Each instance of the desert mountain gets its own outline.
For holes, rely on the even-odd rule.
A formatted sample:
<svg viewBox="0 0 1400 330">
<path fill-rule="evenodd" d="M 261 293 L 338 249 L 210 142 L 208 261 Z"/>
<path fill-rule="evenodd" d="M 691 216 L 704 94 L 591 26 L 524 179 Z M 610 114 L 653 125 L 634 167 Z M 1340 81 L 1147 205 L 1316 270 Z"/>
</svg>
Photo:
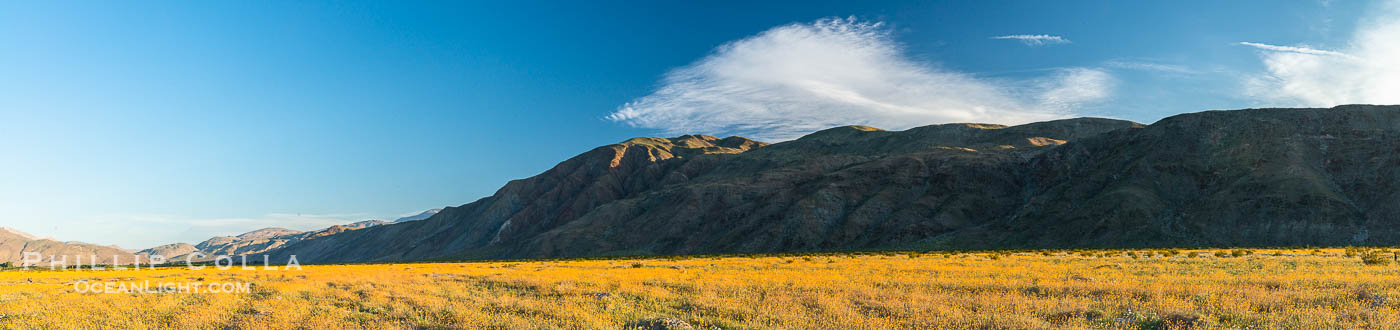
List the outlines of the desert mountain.
<svg viewBox="0 0 1400 330">
<path fill-rule="evenodd" d="M 9 227 L 0 227 L 0 234 L 7 234 L 30 240 L 34 240 L 39 239 L 38 237 Z"/>
<path fill-rule="evenodd" d="M 284 236 L 260 238 L 250 238 L 246 239 L 235 236 L 221 236 L 209 239 L 194 246 L 199 252 L 208 258 L 212 258 L 216 256 L 223 255 L 235 256 L 240 255 L 261 253 L 277 248 L 281 247 L 292 241 L 294 237 Z"/>
<path fill-rule="evenodd" d="M 53 239 L 41 238 L 9 228 L 0 228 L 0 263 L 10 262 L 14 265 L 20 265 L 26 252 L 40 253 L 43 261 L 40 265 L 48 265 L 51 257 L 55 258 L 60 261 L 66 260 L 67 265 L 72 266 L 77 265 L 80 257 L 83 265 L 91 265 L 93 256 L 97 256 L 97 264 L 112 264 L 112 258 L 116 257 L 118 263 L 129 264 L 135 261 L 135 255 L 128 251 L 115 247 L 76 242 L 61 242 Z"/>
<path fill-rule="evenodd" d="M 366 220 L 343 225 L 339 225 L 351 229 L 361 229 L 375 226 L 393 224 L 394 222 L 385 221 L 381 220 Z"/>
<path fill-rule="evenodd" d="M 282 228 L 270 227 L 272 228 L 265 228 L 241 234 L 235 237 L 238 239 L 243 240 L 269 239 L 272 238 L 282 236 L 297 234 L 302 233 L 299 231 Z"/>
<path fill-rule="evenodd" d="M 185 257 L 190 254 L 195 252 L 199 252 L 199 249 L 192 245 L 185 243 L 174 243 L 155 247 L 139 251 L 137 254 L 149 256 L 154 255 L 158 255 L 166 258 L 167 261 L 178 261 L 185 260 Z"/>
<path fill-rule="evenodd" d="M 402 222 L 422 220 L 426 219 L 440 212 L 443 209 L 430 209 L 412 216 L 402 217 L 395 220 L 392 222 Z"/>
<path fill-rule="evenodd" d="M 207 261 L 219 256 L 257 255 L 295 243 L 305 239 L 333 235 L 352 230 L 362 229 L 377 226 L 393 224 L 392 222 L 380 220 L 366 220 L 343 225 L 338 225 L 318 230 L 305 232 L 283 228 L 273 227 L 260 229 L 233 236 L 224 236 L 214 237 L 195 245 L 184 243 L 176 243 L 159 246 L 137 252 L 141 255 L 160 255 L 172 262 L 181 262 L 191 253 L 200 253 L 191 258 L 196 261 Z"/>
<path fill-rule="evenodd" d="M 307 262 L 752 252 L 901 248 L 1001 248 L 1396 244 L 1400 236 L 1400 106 L 1351 105 L 1327 109 L 1259 109 L 1182 114 L 1145 125 L 1120 120 L 1083 118 L 1010 126 L 975 124 L 934 125 L 894 132 L 858 126 L 832 128 L 773 146 L 739 137 L 638 138 L 588 151 L 534 177 L 510 182 L 493 195 L 459 207 L 448 208 L 428 219 L 308 239 L 273 251 L 276 256 L 294 255 Z"/>
</svg>

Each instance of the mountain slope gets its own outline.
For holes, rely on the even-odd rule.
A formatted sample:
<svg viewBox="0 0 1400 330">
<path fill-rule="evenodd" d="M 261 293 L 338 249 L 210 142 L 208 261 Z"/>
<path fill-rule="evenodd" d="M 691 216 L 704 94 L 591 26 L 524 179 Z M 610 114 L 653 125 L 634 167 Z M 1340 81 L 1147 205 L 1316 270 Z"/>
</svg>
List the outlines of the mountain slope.
<svg viewBox="0 0 1400 330">
<path fill-rule="evenodd" d="M 0 234 L 6 234 L 29 240 L 35 240 L 40 238 L 33 235 L 12 228 L 6 227 L 0 227 Z"/>
<path fill-rule="evenodd" d="M 301 231 L 292 230 L 284 228 L 270 227 L 272 228 L 264 228 L 241 234 L 235 237 L 238 239 L 243 240 L 270 239 L 281 236 L 292 235 L 301 233 Z"/>
<path fill-rule="evenodd" d="M 431 209 L 422 212 L 415 215 L 404 217 L 399 218 L 392 221 L 396 223 L 401 222 L 423 220 L 428 218 L 438 213 L 443 209 Z"/>
<path fill-rule="evenodd" d="M 672 183 L 684 182 L 716 165 L 726 155 L 738 154 L 767 144 L 739 137 L 719 138 L 704 136 L 685 136 L 671 139 L 653 138 L 637 138 L 613 145 L 600 147 L 565 161 L 538 176 L 509 182 L 494 195 L 460 207 L 449 207 L 427 220 L 406 222 L 299 242 L 296 247 L 278 250 L 274 257 L 285 258 L 289 253 L 321 260 L 384 260 L 440 258 L 499 245 L 503 240 L 516 241 L 516 237 L 527 237 L 576 219 L 595 207 Z"/>
<path fill-rule="evenodd" d="M 1260 109 L 1183 114 L 1147 126 L 1119 120 L 1084 118 L 1011 126 L 971 124 L 933 125 L 895 132 L 857 126 L 833 128 L 772 146 L 736 137 L 685 136 L 671 139 L 640 138 L 598 148 L 570 159 L 535 177 L 510 182 L 494 195 L 423 220 L 309 239 L 272 251 L 279 256 L 293 254 L 308 262 L 750 252 L 806 251 L 881 248 L 997 248 L 1231 245 L 1400 244 L 1400 107 L 1355 105 L 1324 109 Z"/>
<path fill-rule="evenodd" d="M 307 239 L 328 236 L 354 230 L 386 225 L 391 225 L 395 223 L 379 220 L 365 220 L 343 225 L 337 225 L 318 230 L 304 232 L 283 228 L 273 227 L 260 229 L 233 236 L 224 236 L 214 237 L 195 245 L 184 243 L 173 243 L 139 251 L 137 254 L 146 255 L 160 255 L 171 261 L 182 261 L 190 254 L 198 253 L 191 260 L 206 261 L 213 260 L 219 256 L 259 255 Z"/>
<path fill-rule="evenodd" d="M 896 133 L 855 126 L 824 130 L 797 140 L 770 146 L 738 137 L 724 139 L 689 135 L 672 139 L 641 138 L 599 148 L 566 161 L 536 177 L 512 182 L 493 196 L 456 208 L 449 208 L 429 220 L 303 242 L 277 252 L 311 259 L 345 261 L 479 257 L 571 256 L 575 255 L 768 251 L 885 246 L 894 240 L 912 240 L 980 219 L 1002 216 L 984 205 L 1015 203 L 1017 166 L 1036 153 L 1067 141 L 1138 124 L 1106 119 L 1076 119 L 1011 127 L 967 124 L 935 125 Z M 987 192 L 981 197 L 947 198 L 948 193 L 967 186 Z M 869 200 L 865 208 L 846 218 L 847 210 L 831 210 Z M 878 210 L 895 206 L 915 206 L 888 222 L 891 212 Z M 947 206 L 944 213 L 932 214 L 924 209 L 937 205 Z M 972 174 L 953 177 L 938 172 L 954 170 Z M 927 181 L 958 181 L 929 186 Z M 939 217 L 936 222 L 921 221 L 930 215 Z"/>
<path fill-rule="evenodd" d="M 339 225 L 351 229 L 360 229 L 377 226 L 394 224 L 394 222 L 385 221 L 381 220 L 365 220 L 343 225 Z"/>
<path fill-rule="evenodd" d="M 1036 174 L 1031 201 L 1003 226 L 988 229 L 996 245 L 1055 246 L 1071 242 L 1078 246 L 1240 245 L 1315 245 L 1392 244 L 1400 242 L 1400 147 L 1400 107 L 1355 105 L 1326 109 L 1265 109 L 1206 112 L 1169 117 L 1143 129 L 1117 132 L 1053 150 L 1031 164 Z"/>
<path fill-rule="evenodd" d="M 72 266 L 77 265 L 80 257 L 83 265 L 92 264 L 91 256 L 97 256 L 99 264 L 111 264 L 114 257 L 122 264 L 129 264 L 135 261 L 135 254 L 118 248 L 78 242 L 62 242 L 50 239 L 40 238 L 9 228 L 2 228 L 0 232 L 0 263 L 9 262 L 15 265 L 20 265 L 23 259 L 24 254 L 31 252 L 41 254 L 43 262 L 39 265 L 48 265 L 51 257 L 62 262 L 66 258 L 67 265 Z"/>
<path fill-rule="evenodd" d="M 185 243 L 174 243 L 155 247 L 139 251 L 137 254 L 147 256 L 158 255 L 163 257 L 170 261 L 183 261 L 190 253 L 199 252 L 199 249 L 192 245 Z"/>
</svg>

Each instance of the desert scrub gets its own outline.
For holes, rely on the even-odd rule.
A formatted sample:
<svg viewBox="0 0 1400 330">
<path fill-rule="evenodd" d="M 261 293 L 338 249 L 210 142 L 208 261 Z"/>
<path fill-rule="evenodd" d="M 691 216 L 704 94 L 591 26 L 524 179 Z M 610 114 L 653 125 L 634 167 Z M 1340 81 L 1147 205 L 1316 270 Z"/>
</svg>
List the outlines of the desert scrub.
<svg viewBox="0 0 1400 330">
<path fill-rule="evenodd" d="M 0 271 L 0 328 L 164 328 L 171 327 L 269 329 L 321 328 L 430 329 L 457 328 L 620 328 L 658 325 L 701 328 L 1000 328 L 1155 328 L 1291 328 L 1320 329 L 1375 328 L 1399 323 L 1400 273 L 1392 266 L 1368 266 L 1354 258 L 1339 258 L 1343 249 L 1330 249 L 1318 256 L 1301 249 L 1277 258 L 1141 258 L 1127 257 L 1127 250 L 1069 253 L 1047 256 L 1037 253 L 969 252 L 953 258 L 915 257 L 893 254 L 833 254 L 820 257 L 751 255 L 726 257 L 338 265 L 304 265 L 304 271 L 188 270 L 180 267 L 137 271 Z M 196 280 L 253 283 L 254 291 L 246 294 L 79 294 L 70 285 L 76 281 Z M 1377 250 L 1372 255 L 1394 259 L 1394 254 Z M 1184 249 L 1186 254 L 1216 251 Z M 1281 250 L 1261 249 L 1257 253 L 1272 254 Z"/>
<path fill-rule="evenodd" d="M 1390 265 L 1394 261 L 1395 255 L 1390 255 L 1377 252 L 1370 252 L 1360 256 L 1360 257 L 1364 265 Z"/>
</svg>

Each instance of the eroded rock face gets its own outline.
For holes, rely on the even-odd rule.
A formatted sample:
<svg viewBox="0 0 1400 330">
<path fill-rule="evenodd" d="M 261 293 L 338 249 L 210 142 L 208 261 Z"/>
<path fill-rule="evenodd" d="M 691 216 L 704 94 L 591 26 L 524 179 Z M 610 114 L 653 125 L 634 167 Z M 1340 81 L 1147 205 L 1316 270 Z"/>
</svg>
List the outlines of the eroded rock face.
<svg viewBox="0 0 1400 330">
<path fill-rule="evenodd" d="M 685 136 L 671 139 L 638 138 L 588 151 L 534 177 L 510 182 L 494 195 L 423 220 L 308 239 L 273 251 L 277 255 L 295 254 L 306 262 L 410 260 L 489 257 L 494 258 L 835 250 L 881 248 L 1136 247 L 1210 245 L 1392 244 L 1400 242 L 1400 164 L 1400 106 L 1344 106 L 1330 109 L 1264 109 L 1194 113 L 1167 118 L 1149 126 L 1119 120 L 1084 118 L 1011 126 L 968 124 L 933 125 L 895 132 L 856 126 L 827 129 L 793 141 L 769 145 L 737 137 Z"/>
</svg>

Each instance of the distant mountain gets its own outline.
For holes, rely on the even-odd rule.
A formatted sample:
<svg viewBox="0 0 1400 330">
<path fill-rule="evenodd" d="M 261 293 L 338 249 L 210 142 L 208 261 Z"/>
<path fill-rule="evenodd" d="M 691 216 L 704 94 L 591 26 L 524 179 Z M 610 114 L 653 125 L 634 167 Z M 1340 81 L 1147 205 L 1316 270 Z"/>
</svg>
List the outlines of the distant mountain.
<svg viewBox="0 0 1400 330">
<path fill-rule="evenodd" d="M 38 237 L 26 233 L 9 227 L 0 227 L 0 234 L 5 234 L 7 233 L 11 235 L 17 236 L 24 239 L 33 240 L 38 239 Z"/>
<path fill-rule="evenodd" d="M 114 257 L 122 264 L 130 264 L 136 260 L 134 253 L 115 247 L 98 245 L 79 242 L 63 242 L 46 238 L 37 238 L 32 235 L 8 227 L 0 227 L 0 263 L 9 262 L 15 265 L 20 265 L 26 252 L 40 253 L 43 261 L 40 265 L 48 265 L 50 258 L 66 262 L 70 266 L 77 265 L 80 257 L 84 266 L 92 263 L 92 256 L 98 256 L 97 264 L 111 264 Z"/>
<path fill-rule="evenodd" d="M 404 217 L 399 218 L 393 221 L 393 222 L 397 223 L 402 222 L 422 220 L 427 219 L 432 216 L 437 214 L 443 209 L 430 209 L 415 215 Z"/>
<path fill-rule="evenodd" d="M 191 259 L 197 261 L 207 261 L 222 256 L 261 255 L 268 252 L 308 238 L 320 237 L 377 226 L 394 224 L 383 220 L 366 220 L 343 225 L 338 225 L 318 230 L 305 232 L 283 228 L 272 227 L 255 230 L 235 236 L 224 236 L 214 237 L 195 245 L 180 243 L 169 244 L 139 251 L 138 254 L 147 255 L 161 255 L 172 261 L 183 261 L 185 257 L 193 253 L 200 253 Z"/>
<path fill-rule="evenodd" d="M 283 246 L 300 238 L 296 236 L 304 233 L 301 232 L 275 228 L 267 228 L 235 236 L 222 236 L 209 239 L 193 246 L 205 257 L 194 260 L 212 259 L 221 255 L 234 256 L 263 253 Z M 286 233 L 282 236 L 271 236 L 278 233 Z"/>
<path fill-rule="evenodd" d="M 268 239 L 283 236 L 301 233 L 301 231 L 292 230 L 283 228 L 277 228 L 265 228 L 241 234 L 236 237 L 240 240 Z"/>
<path fill-rule="evenodd" d="M 352 229 L 361 229 L 376 226 L 392 224 L 395 222 L 384 221 L 382 220 L 365 220 L 344 225 L 340 225 Z"/>
<path fill-rule="evenodd" d="M 165 257 L 169 261 L 180 261 L 185 260 L 186 256 L 195 252 L 199 252 L 199 249 L 192 245 L 185 243 L 173 243 L 139 251 L 136 254 L 146 256 L 157 255 Z"/>
<path fill-rule="evenodd" d="M 1010 126 L 979 124 L 932 125 L 895 132 L 860 126 L 831 128 L 791 141 L 770 145 L 738 137 L 638 138 L 588 151 L 531 178 L 512 181 L 491 196 L 462 206 L 447 208 L 429 219 L 317 237 L 271 251 L 276 257 L 295 253 L 302 262 L 320 262 L 801 251 L 903 248 L 1034 248 L 1400 244 L 1400 120 L 1400 106 L 1349 105 L 1326 109 L 1258 109 L 1182 114 L 1147 125 L 1112 119 L 1081 118 Z"/>
</svg>

